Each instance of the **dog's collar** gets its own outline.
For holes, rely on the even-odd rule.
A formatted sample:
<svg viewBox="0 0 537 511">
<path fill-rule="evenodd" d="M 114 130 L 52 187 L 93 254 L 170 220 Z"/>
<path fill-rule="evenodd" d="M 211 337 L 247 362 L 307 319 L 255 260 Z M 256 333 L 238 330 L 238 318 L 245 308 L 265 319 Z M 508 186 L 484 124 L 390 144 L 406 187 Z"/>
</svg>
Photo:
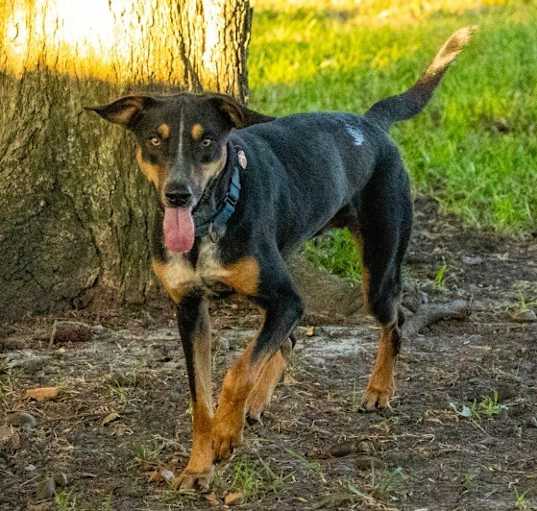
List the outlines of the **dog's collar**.
<svg viewBox="0 0 537 511">
<path fill-rule="evenodd" d="M 206 204 L 210 206 L 211 198 L 217 191 L 218 185 L 229 173 L 224 170 L 220 175 L 216 176 L 210 181 L 194 211 L 194 220 L 196 225 L 195 232 L 196 239 L 209 235 L 210 239 L 215 243 L 222 237 L 225 231 L 227 223 L 234 213 L 236 209 L 240 196 L 241 189 L 240 170 L 246 169 L 247 163 L 246 156 L 242 148 L 228 144 L 228 165 L 225 167 L 231 167 L 231 176 L 224 195 L 213 212 L 204 219 L 198 219 L 197 217 Z"/>
</svg>

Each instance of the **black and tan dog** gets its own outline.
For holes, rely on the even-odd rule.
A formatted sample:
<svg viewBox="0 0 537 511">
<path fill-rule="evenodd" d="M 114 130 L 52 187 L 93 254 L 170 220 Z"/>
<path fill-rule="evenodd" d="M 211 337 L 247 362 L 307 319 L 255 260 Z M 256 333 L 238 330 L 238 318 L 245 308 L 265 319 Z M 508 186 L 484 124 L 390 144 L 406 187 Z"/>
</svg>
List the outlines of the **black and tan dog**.
<svg viewBox="0 0 537 511">
<path fill-rule="evenodd" d="M 177 320 L 186 360 L 193 407 L 193 442 L 190 462 L 176 482 L 183 488 L 208 485 L 215 461 L 228 457 L 241 441 L 246 415 L 260 416 L 287 364 L 287 352 L 293 347 L 289 337 L 303 314 L 303 303 L 287 270 L 285 257 L 299 244 L 330 227 L 349 227 L 362 253 L 364 293 L 370 310 L 382 327 L 376 361 L 362 403 L 367 410 L 386 407 L 394 391 L 393 370 L 400 343 L 399 329 L 404 319 L 398 307 L 401 290 L 401 266 L 411 231 L 412 209 L 408 177 L 397 148 L 387 133 L 391 123 L 411 118 L 422 110 L 448 67 L 469 40 L 472 30 L 466 27 L 452 34 L 418 82 L 403 94 L 378 101 L 364 116 L 342 113 L 306 113 L 276 119 L 248 110 L 226 95 L 185 93 L 169 96 L 132 95 L 106 105 L 90 108 L 109 121 L 127 127 L 137 137 L 136 158 L 143 172 L 156 188 L 161 214 L 155 229 L 153 269 L 177 307 Z M 265 313 L 263 328 L 225 375 L 217 409 L 213 409 L 211 383 L 211 354 L 207 296 L 223 287 L 250 297 Z"/>
</svg>

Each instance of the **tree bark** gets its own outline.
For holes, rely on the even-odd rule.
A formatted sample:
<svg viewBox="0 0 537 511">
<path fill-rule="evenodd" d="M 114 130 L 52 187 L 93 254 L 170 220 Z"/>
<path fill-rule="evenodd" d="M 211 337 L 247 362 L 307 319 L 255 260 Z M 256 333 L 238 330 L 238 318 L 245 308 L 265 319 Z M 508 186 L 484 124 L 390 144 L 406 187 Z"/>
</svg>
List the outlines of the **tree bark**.
<svg viewBox="0 0 537 511">
<path fill-rule="evenodd" d="M 122 131 L 83 114 L 82 106 L 103 103 L 115 97 L 132 91 L 213 90 L 232 94 L 243 101 L 247 98 L 246 57 L 251 21 L 249 2 L 242 0 L 72 0 L 68 2 L 61 0 L 4 0 L 0 5 L 0 269 L 0 319 L 14 319 L 28 313 L 45 312 L 95 304 L 142 303 L 148 295 L 151 281 L 149 243 L 153 212 L 151 192 L 135 165 L 132 140 Z"/>
</svg>

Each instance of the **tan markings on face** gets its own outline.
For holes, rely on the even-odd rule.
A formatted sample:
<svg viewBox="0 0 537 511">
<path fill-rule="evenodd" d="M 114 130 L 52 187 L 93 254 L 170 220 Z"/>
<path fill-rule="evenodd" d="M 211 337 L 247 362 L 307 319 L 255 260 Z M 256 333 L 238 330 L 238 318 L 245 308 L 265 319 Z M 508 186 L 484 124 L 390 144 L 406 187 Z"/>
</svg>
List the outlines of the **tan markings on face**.
<svg viewBox="0 0 537 511">
<path fill-rule="evenodd" d="M 192 126 L 191 133 L 192 137 L 194 141 L 200 141 L 204 133 L 204 129 L 202 125 L 198 123 L 196 123 Z"/>
<path fill-rule="evenodd" d="M 165 123 L 163 123 L 157 128 L 157 132 L 162 139 L 165 140 L 169 138 L 171 134 L 171 129 L 169 125 Z"/>
<path fill-rule="evenodd" d="M 245 257 L 229 265 L 224 268 L 224 274 L 222 278 L 223 282 L 237 291 L 242 294 L 251 296 L 257 293 L 259 282 L 259 265 L 254 257 Z"/>
<path fill-rule="evenodd" d="M 135 153 L 137 162 L 140 168 L 148 180 L 154 184 L 157 189 L 159 188 L 161 182 L 163 182 L 165 178 L 167 173 L 165 168 L 159 165 L 152 164 L 143 159 L 141 147 L 137 143 Z"/>
</svg>

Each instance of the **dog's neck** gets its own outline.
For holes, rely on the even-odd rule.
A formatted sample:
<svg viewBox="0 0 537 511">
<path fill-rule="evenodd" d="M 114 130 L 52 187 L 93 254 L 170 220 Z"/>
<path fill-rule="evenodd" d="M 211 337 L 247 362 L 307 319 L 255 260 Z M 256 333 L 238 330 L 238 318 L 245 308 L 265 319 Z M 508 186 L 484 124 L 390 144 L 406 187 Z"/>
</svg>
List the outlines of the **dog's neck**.
<svg viewBox="0 0 537 511">
<path fill-rule="evenodd" d="M 238 152 L 243 150 L 236 147 L 229 141 L 226 148 L 227 150 L 227 159 L 223 169 L 209 182 L 200 200 L 193 213 L 197 237 L 202 237 L 208 234 L 219 236 L 218 230 L 225 229 L 225 224 L 235 209 L 236 203 L 230 207 L 229 200 L 227 206 L 225 205 L 228 198 L 232 196 L 235 202 L 239 199 L 240 187 L 239 166 L 243 166 L 238 157 Z M 213 226 L 212 219 L 216 219 Z M 223 212 L 225 207 L 226 213 Z"/>
</svg>

